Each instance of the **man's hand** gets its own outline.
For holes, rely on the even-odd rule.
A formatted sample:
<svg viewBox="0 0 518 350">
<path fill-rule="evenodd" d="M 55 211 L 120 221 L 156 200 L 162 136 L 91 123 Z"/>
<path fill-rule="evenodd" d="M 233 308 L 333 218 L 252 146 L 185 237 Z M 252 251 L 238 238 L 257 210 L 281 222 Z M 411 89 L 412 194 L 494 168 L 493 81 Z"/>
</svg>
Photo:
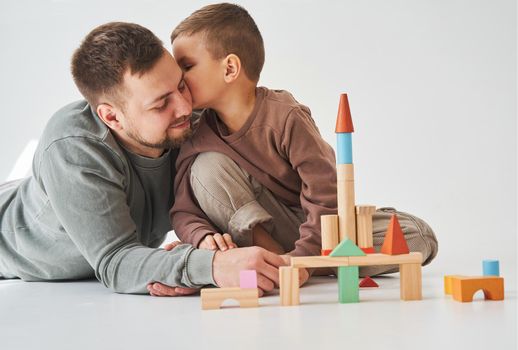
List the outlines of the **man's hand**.
<svg viewBox="0 0 518 350">
<path fill-rule="evenodd" d="M 156 296 L 160 297 L 169 296 L 169 297 L 174 296 L 180 296 L 189 295 L 197 293 L 200 290 L 195 288 L 175 287 L 171 287 L 161 283 L 157 282 L 153 283 L 148 283 L 147 288 L 151 296 Z"/>
<path fill-rule="evenodd" d="M 259 292 L 260 296 L 274 289 L 274 287 L 279 285 L 279 266 L 285 265 L 285 261 L 278 255 L 259 247 L 248 247 L 244 248 L 231 249 L 226 251 L 217 251 L 214 257 L 213 264 L 213 276 L 214 280 L 219 287 L 235 287 L 239 286 L 239 275 L 241 270 L 256 270 Z"/>
<path fill-rule="evenodd" d="M 179 296 L 190 295 L 199 291 L 195 288 L 175 287 L 171 287 L 167 285 L 158 282 L 154 282 L 147 285 L 148 292 L 149 290 L 150 295 L 155 296 L 163 297 L 164 296 Z M 174 241 L 165 245 L 164 248 L 166 251 L 170 251 L 183 242 L 178 241 Z"/>
<path fill-rule="evenodd" d="M 225 251 L 233 248 L 237 248 L 237 245 L 232 241 L 232 237 L 227 233 L 222 234 L 218 233 L 212 235 L 208 235 L 204 237 L 204 239 L 200 242 L 199 247 L 200 249 L 217 250 Z"/>
<path fill-rule="evenodd" d="M 299 287 L 303 286 L 308 280 L 310 276 L 308 270 L 304 268 L 299 268 Z M 282 255 L 280 256 L 283 260 L 285 265 L 290 265 L 291 263 L 291 256 L 287 255 Z"/>
</svg>

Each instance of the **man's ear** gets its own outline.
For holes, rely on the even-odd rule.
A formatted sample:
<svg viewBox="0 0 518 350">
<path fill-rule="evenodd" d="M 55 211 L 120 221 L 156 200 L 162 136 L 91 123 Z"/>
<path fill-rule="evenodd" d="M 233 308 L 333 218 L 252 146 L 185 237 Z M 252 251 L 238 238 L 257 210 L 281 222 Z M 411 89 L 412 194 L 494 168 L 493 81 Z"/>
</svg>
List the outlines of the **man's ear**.
<svg viewBox="0 0 518 350">
<path fill-rule="evenodd" d="M 107 103 L 102 103 L 97 106 L 96 111 L 101 120 L 112 130 L 118 131 L 122 129 L 122 125 L 120 121 L 119 115 L 120 111 L 113 106 Z"/>
<path fill-rule="evenodd" d="M 224 59 L 225 67 L 225 73 L 224 78 L 225 82 L 229 83 L 235 81 L 239 76 L 241 69 L 241 62 L 238 56 L 234 54 L 230 54 Z"/>
</svg>

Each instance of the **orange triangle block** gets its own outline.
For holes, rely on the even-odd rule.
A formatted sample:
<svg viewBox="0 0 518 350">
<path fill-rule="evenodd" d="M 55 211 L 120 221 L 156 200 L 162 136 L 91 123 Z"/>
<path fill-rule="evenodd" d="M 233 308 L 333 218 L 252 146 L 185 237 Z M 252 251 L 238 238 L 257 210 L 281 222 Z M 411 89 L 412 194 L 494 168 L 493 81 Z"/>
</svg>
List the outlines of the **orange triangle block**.
<svg viewBox="0 0 518 350">
<path fill-rule="evenodd" d="M 396 214 L 393 214 L 390 221 L 388 228 L 386 232 L 384 242 L 381 248 L 380 252 L 384 254 L 392 255 L 405 254 L 409 253 L 409 249 L 406 242 L 405 238 L 398 220 Z"/>
<path fill-rule="evenodd" d="M 354 130 L 347 94 L 341 94 L 336 124 L 335 133 L 350 133 L 354 132 Z"/>
<path fill-rule="evenodd" d="M 360 281 L 359 286 L 360 287 L 364 288 L 369 287 L 379 287 L 379 286 L 373 279 L 368 276 L 365 277 L 365 278 Z"/>
</svg>

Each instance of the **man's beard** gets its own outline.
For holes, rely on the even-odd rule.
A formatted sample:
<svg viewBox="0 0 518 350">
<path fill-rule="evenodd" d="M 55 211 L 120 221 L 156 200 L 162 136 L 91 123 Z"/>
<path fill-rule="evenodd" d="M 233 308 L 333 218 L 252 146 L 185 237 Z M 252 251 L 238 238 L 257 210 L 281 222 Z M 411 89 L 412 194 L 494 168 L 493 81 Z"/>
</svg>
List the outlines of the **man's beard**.
<svg viewBox="0 0 518 350">
<path fill-rule="evenodd" d="M 137 142 L 141 145 L 152 148 L 161 149 L 171 149 L 178 148 L 187 140 L 191 137 L 193 133 L 190 125 L 189 129 L 184 132 L 181 136 L 174 138 L 175 137 L 170 137 L 166 135 L 161 141 L 155 143 L 149 142 L 143 139 L 138 132 L 134 132 L 133 130 L 128 130 L 127 134 L 130 138 Z"/>
</svg>

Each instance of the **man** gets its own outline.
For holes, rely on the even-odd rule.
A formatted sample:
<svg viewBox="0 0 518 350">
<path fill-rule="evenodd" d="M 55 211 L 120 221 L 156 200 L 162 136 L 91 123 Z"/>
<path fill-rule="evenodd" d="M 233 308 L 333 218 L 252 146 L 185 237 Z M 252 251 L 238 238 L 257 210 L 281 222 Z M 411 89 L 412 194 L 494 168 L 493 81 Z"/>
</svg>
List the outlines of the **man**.
<svg viewBox="0 0 518 350">
<path fill-rule="evenodd" d="M 58 111 L 50 120 L 43 133 L 34 158 L 32 177 L 0 186 L 0 278 L 19 278 L 30 281 L 80 279 L 95 276 L 107 287 L 121 293 L 150 293 L 154 295 L 170 295 L 189 294 L 203 285 L 236 286 L 240 269 L 257 269 L 259 287 L 265 291 L 271 290 L 278 281 L 278 268 L 283 262 L 279 256 L 258 248 L 233 249 L 223 252 L 195 249 L 189 245 L 170 246 L 171 251 L 156 249 L 163 241 L 170 228 L 168 212 L 174 201 L 172 188 L 179 145 L 191 135 L 191 96 L 179 67 L 154 34 L 139 25 L 126 23 L 108 23 L 93 30 L 76 51 L 72 60 L 72 72 L 75 83 L 86 100 L 70 104 Z"/>
</svg>

